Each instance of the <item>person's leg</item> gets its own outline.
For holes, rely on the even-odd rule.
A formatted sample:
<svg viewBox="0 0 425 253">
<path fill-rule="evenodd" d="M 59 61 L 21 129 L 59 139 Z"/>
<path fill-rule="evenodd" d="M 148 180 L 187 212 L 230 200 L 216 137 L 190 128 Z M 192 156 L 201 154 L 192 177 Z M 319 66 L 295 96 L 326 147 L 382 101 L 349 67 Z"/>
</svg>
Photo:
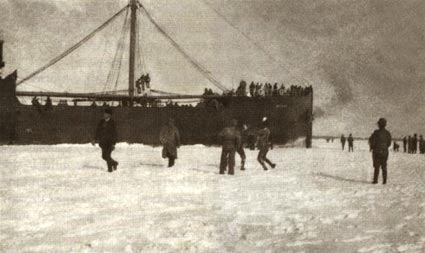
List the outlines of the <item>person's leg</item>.
<svg viewBox="0 0 425 253">
<path fill-rule="evenodd" d="M 268 170 L 268 169 L 265 164 L 264 161 L 264 151 L 265 150 L 261 149 L 260 150 L 257 157 L 258 162 L 260 163 L 264 170 Z"/>
<path fill-rule="evenodd" d="M 376 154 L 373 154 L 373 165 L 374 169 L 373 184 L 376 184 L 378 182 L 378 178 L 379 174 L 380 164 L 378 160 L 378 158 Z"/>
<path fill-rule="evenodd" d="M 226 170 L 227 164 L 227 151 L 223 149 L 222 150 L 220 161 L 220 169 L 219 173 L 223 175 Z"/>
<path fill-rule="evenodd" d="M 267 149 L 264 151 L 263 160 L 264 161 L 272 167 L 270 168 L 275 168 L 276 164 L 272 163 L 267 157 L 267 154 L 269 150 Z"/>
<path fill-rule="evenodd" d="M 237 152 L 239 155 L 241 159 L 241 170 L 245 170 L 244 164 L 245 166 L 246 157 L 243 147 L 240 147 L 237 151 Z"/>
<path fill-rule="evenodd" d="M 113 167 L 113 164 L 111 156 L 112 148 L 109 146 L 104 146 L 106 147 L 101 147 L 102 149 L 102 158 L 106 161 L 108 169 L 108 172 L 112 172 L 113 170 L 112 165 Z"/>
<path fill-rule="evenodd" d="M 229 150 L 228 159 L 228 164 L 229 168 L 228 173 L 230 175 L 234 175 L 235 159 L 235 150 L 231 150 L 230 152 Z"/>
</svg>

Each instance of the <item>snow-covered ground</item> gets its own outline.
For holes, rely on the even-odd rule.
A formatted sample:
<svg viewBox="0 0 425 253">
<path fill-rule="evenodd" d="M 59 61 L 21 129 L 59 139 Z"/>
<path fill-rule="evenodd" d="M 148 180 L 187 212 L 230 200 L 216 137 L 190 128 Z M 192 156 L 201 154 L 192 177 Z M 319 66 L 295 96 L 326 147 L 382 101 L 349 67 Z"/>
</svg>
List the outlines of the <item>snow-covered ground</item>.
<svg viewBox="0 0 425 253">
<path fill-rule="evenodd" d="M 216 147 L 186 146 L 180 149 L 176 167 L 169 169 L 160 155 L 160 147 L 120 144 L 112 155 L 121 163 L 117 172 L 107 174 L 104 162 L 100 158 L 100 149 L 89 145 L 23 146 L 0 146 L 0 252 L 371 252 L 425 252 L 425 156 L 391 153 L 389 163 L 389 185 L 370 185 L 372 177 L 371 157 L 366 142 L 356 142 L 355 153 L 341 152 L 338 142 L 330 143 L 315 139 L 314 149 L 294 148 L 275 148 L 268 156 L 279 165 L 276 169 L 263 172 L 256 160 L 256 151 L 247 151 L 247 170 L 242 172 L 238 169 L 235 176 L 218 175 L 220 149 Z"/>
</svg>

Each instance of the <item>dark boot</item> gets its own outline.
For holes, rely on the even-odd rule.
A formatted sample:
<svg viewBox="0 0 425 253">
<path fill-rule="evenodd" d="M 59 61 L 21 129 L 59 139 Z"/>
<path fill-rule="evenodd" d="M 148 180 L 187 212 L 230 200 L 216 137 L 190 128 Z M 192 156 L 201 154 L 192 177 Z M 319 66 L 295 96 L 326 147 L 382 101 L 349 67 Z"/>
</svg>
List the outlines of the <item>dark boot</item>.
<svg viewBox="0 0 425 253">
<path fill-rule="evenodd" d="M 173 167 L 174 165 L 174 158 L 169 158 L 168 168 L 169 167 Z"/>
<path fill-rule="evenodd" d="M 245 164 L 245 159 L 242 159 L 241 162 L 241 170 L 245 170 L 245 166 L 244 168 Z"/>
<path fill-rule="evenodd" d="M 113 167 L 111 163 L 109 162 L 107 162 L 108 172 L 113 172 Z"/>
<path fill-rule="evenodd" d="M 117 170 L 117 166 L 120 164 L 118 162 L 114 160 L 112 166 L 112 168 L 114 171 Z"/>
</svg>

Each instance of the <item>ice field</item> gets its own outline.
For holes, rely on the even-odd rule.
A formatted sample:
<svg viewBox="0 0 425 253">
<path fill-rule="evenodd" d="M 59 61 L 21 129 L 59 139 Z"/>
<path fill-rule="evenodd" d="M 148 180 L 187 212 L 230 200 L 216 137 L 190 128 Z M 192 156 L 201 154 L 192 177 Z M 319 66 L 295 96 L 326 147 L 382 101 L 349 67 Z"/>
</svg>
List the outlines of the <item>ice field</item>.
<svg viewBox="0 0 425 253">
<path fill-rule="evenodd" d="M 166 168 L 166 160 L 161 159 L 161 147 L 119 144 L 112 156 L 121 163 L 117 172 L 107 173 L 105 164 L 100 157 L 100 148 L 89 145 L 23 146 L 0 146 L 0 252 L 233 252 L 425 252 L 425 156 L 390 152 L 388 185 L 372 185 L 372 161 L 366 142 L 355 142 L 355 153 L 342 152 L 338 142 L 328 143 L 322 140 L 315 140 L 313 149 L 277 147 L 269 153 L 269 158 L 278 164 L 277 168 L 264 172 L 255 160 L 257 151 L 247 150 L 247 171 L 240 171 L 238 165 L 235 176 L 218 175 L 220 152 L 219 147 L 185 146 L 179 150 L 179 157 L 174 168 Z"/>
</svg>

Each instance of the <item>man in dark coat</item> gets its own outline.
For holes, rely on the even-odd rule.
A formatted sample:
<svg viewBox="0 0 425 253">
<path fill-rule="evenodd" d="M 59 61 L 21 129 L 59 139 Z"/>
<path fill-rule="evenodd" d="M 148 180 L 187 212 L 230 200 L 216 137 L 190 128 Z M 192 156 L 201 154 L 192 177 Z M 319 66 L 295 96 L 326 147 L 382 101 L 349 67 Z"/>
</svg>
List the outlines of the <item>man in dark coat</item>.
<svg viewBox="0 0 425 253">
<path fill-rule="evenodd" d="M 404 154 L 406 152 L 407 148 L 407 138 L 406 135 L 403 139 L 403 148 Z"/>
<path fill-rule="evenodd" d="M 354 151 L 353 144 L 354 140 L 351 133 L 350 133 L 348 138 L 347 139 L 349 151 L 348 149 L 349 153 L 350 151 L 352 152 Z"/>
<path fill-rule="evenodd" d="M 412 153 L 412 145 L 413 147 L 412 142 L 412 138 L 409 134 L 408 139 L 408 143 L 407 141 L 408 149 L 408 153 Z"/>
<path fill-rule="evenodd" d="M 270 140 L 270 135 L 271 133 L 268 127 L 268 120 L 265 116 L 262 121 L 262 126 L 260 130 L 258 131 L 257 136 L 257 147 L 259 148 L 259 152 L 257 158 L 258 162 L 260 163 L 264 170 L 268 170 L 268 169 L 265 163 L 269 164 L 271 168 L 275 168 L 276 164 L 273 163 L 266 157 L 269 150 L 272 146 Z"/>
<path fill-rule="evenodd" d="M 385 129 L 387 121 L 382 117 L 378 122 L 379 129 L 374 131 L 370 138 L 371 142 L 372 153 L 374 172 L 373 184 L 377 184 L 378 180 L 379 173 L 380 167 L 382 170 L 383 180 L 383 184 L 386 184 L 387 180 L 387 167 L 388 153 L 388 149 L 391 145 L 391 135 L 389 131 Z"/>
<path fill-rule="evenodd" d="M 341 135 L 340 142 L 341 140 L 342 150 L 344 150 L 345 146 L 346 139 L 344 135 Z"/>
<path fill-rule="evenodd" d="M 111 158 L 111 154 L 115 147 L 116 142 L 117 138 L 117 133 L 114 120 L 112 118 L 112 109 L 108 107 L 104 109 L 104 119 L 100 120 L 97 126 L 95 136 L 95 140 L 93 141 L 93 145 L 96 141 L 102 149 L 102 158 L 107 162 L 108 172 L 112 172 L 117 169 L 118 162 Z"/>
<path fill-rule="evenodd" d="M 176 126 L 175 125 L 174 119 L 169 119 L 169 120 L 168 124 L 163 127 L 160 132 L 160 142 L 163 146 L 162 155 L 163 158 L 168 158 L 169 162 L 168 163 L 168 167 L 170 167 L 174 166 L 175 160 L 176 158 L 177 160 L 177 150 L 180 146 L 180 135 L 178 130 Z"/>
<path fill-rule="evenodd" d="M 235 153 L 241 144 L 241 137 L 239 133 L 236 128 L 237 124 L 237 120 L 231 120 L 230 126 L 226 127 L 219 133 L 219 137 L 222 143 L 222 150 L 220 162 L 220 169 L 219 173 L 223 175 L 228 166 L 228 175 L 234 175 L 235 157 Z"/>
<path fill-rule="evenodd" d="M 417 146 L 418 148 L 418 141 L 417 134 L 415 133 L 412 138 L 412 153 L 416 154 L 418 149 Z"/>
</svg>

